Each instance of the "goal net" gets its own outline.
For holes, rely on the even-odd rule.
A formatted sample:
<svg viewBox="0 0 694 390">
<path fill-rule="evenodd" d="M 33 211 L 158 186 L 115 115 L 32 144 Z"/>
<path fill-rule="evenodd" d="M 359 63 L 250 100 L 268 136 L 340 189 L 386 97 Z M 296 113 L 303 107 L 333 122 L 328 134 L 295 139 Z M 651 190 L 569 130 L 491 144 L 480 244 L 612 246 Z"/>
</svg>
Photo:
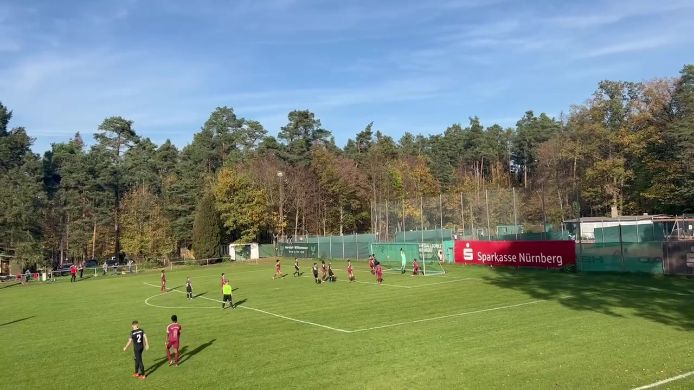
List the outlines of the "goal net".
<svg viewBox="0 0 694 390">
<path fill-rule="evenodd" d="M 422 274 L 432 276 L 446 274 L 438 255 L 441 246 L 440 244 L 416 243 L 371 243 L 371 252 L 380 263 L 385 270 L 391 272 L 402 272 L 404 259 L 404 268 L 405 272 L 413 273 L 413 260 L 417 258 Z"/>
<path fill-rule="evenodd" d="M 229 244 L 229 256 L 232 261 L 253 261 L 257 262 L 259 258 L 259 244 L 255 243 L 251 243 L 247 244 Z"/>
</svg>

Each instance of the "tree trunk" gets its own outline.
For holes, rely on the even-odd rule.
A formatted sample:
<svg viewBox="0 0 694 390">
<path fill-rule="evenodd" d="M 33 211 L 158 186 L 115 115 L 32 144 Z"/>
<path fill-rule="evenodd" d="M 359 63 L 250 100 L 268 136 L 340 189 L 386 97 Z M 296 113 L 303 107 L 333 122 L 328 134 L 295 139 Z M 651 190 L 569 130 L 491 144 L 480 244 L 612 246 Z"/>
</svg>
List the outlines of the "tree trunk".
<svg viewBox="0 0 694 390">
<path fill-rule="evenodd" d="M 65 230 L 66 231 L 65 236 L 65 246 L 68 259 L 69 259 L 69 253 L 70 228 L 70 216 L 68 213 L 67 218 Z"/>
<path fill-rule="evenodd" d="M 114 219 L 115 225 L 114 227 L 115 239 L 114 258 L 116 261 L 119 260 L 119 255 L 121 250 L 120 239 L 120 235 L 119 212 L 119 206 L 120 202 L 118 189 L 115 189 L 115 196 Z"/>
<path fill-rule="evenodd" d="M 295 241 L 298 234 L 298 229 L 299 213 L 299 209 L 300 208 L 296 207 L 295 216 L 295 224 L 294 235 Z"/>
<path fill-rule="evenodd" d="M 344 210 L 342 204 L 340 204 L 340 211 L 339 222 L 340 220 L 339 233 L 341 237 L 343 234 L 343 226 Z"/>
</svg>

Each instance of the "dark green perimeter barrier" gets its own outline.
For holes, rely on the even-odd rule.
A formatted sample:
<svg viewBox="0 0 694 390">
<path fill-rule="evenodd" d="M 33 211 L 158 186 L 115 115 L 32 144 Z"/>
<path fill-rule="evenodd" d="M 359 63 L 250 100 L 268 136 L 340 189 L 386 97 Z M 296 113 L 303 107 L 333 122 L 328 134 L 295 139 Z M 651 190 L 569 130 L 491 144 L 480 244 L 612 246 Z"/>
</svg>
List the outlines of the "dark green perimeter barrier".
<svg viewBox="0 0 694 390">
<path fill-rule="evenodd" d="M 586 244 L 584 243 L 577 245 L 577 270 L 583 272 L 637 272 L 657 274 L 664 274 L 663 261 L 663 248 L 661 242 L 630 243 L 618 243 L 596 243 Z"/>
</svg>

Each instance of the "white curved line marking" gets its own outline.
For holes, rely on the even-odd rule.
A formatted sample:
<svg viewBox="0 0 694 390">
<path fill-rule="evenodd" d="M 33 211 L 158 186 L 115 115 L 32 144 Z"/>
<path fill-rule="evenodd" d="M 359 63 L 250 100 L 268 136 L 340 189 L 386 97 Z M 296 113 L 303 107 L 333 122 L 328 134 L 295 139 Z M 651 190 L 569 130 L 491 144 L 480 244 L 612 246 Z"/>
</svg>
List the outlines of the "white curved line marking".
<svg viewBox="0 0 694 390">
<path fill-rule="evenodd" d="M 219 307 L 212 307 L 206 306 L 208 307 L 180 306 L 166 306 L 154 304 L 149 302 L 150 299 L 163 295 L 168 293 L 160 293 L 149 297 L 144 300 L 144 303 L 149 306 L 153 307 L 171 309 L 219 309 Z"/>
</svg>

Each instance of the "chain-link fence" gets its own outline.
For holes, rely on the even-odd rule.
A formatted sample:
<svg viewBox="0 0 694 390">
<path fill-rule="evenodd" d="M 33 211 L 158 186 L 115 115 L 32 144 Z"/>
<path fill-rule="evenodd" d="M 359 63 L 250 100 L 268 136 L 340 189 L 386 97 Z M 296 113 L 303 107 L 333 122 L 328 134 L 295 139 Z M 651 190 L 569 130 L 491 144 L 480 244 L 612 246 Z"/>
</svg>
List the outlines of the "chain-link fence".
<svg viewBox="0 0 694 390">
<path fill-rule="evenodd" d="M 568 202 L 559 197 L 551 197 L 541 192 L 528 192 L 511 189 L 485 189 L 477 191 L 442 194 L 434 196 L 411 198 L 379 202 L 373 208 L 372 225 L 375 232 L 382 242 L 393 241 L 415 241 L 418 234 L 420 242 L 432 240 L 425 235 L 417 232 L 438 231 L 438 242 L 455 237 L 461 239 L 494 240 L 546 240 L 569 239 L 563 220 L 574 216 L 576 207 L 569 207 Z"/>
</svg>

